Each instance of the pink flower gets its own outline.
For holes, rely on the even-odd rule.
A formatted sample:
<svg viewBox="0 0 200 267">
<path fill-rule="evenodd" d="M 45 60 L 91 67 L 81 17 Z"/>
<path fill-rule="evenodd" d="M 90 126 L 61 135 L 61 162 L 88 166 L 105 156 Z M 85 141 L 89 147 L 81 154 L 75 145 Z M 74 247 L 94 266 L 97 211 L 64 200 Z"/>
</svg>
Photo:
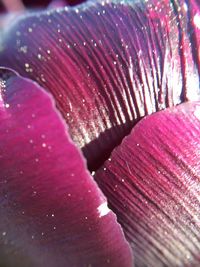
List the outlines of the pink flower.
<svg viewBox="0 0 200 267">
<path fill-rule="evenodd" d="M 0 33 L 0 171 L 0 265 L 6 266 L 35 267 L 133 267 L 165 267 L 200 266 L 200 184 L 200 104 L 199 100 L 200 48 L 200 8 L 197 0 L 187 1 L 114 1 L 90 1 L 70 8 L 64 1 L 51 4 L 48 9 L 23 12 L 8 25 L 4 26 Z"/>
</svg>

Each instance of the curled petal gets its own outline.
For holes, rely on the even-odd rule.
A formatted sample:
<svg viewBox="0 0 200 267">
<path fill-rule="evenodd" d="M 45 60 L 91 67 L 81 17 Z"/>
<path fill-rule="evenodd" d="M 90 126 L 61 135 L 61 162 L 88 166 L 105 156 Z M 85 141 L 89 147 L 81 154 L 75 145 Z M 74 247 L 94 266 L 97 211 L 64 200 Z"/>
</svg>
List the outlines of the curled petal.
<svg viewBox="0 0 200 267">
<path fill-rule="evenodd" d="M 132 257 L 127 243 L 124 238 L 121 228 L 116 222 L 115 215 L 108 209 L 106 200 L 87 170 L 82 156 L 69 137 L 66 126 L 55 108 L 51 97 L 36 84 L 20 77 L 5 69 L 0 69 L 0 118 L 1 122 L 0 129 L 0 213 L 0 264 L 12 266 L 36 267 L 53 266 L 66 267 L 85 267 L 92 266 L 99 267 L 106 266 L 119 267 L 123 266 L 132 267 Z"/>
<path fill-rule="evenodd" d="M 82 148 L 91 169 L 97 168 L 116 145 L 120 143 L 123 137 L 129 133 L 135 123 L 143 116 L 190 99 L 197 99 L 199 95 L 199 58 L 197 59 L 197 49 L 200 40 L 196 36 L 196 25 L 192 23 L 194 15 L 189 13 L 189 1 L 162 1 L 104 1 L 97 3 L 91 2 L 78 8 L 66 8 L 40 13 L 23 18 L 10 28 L 2 39 L 2 53 L 0 53 L 0 61 L 7 66 L 16 69 L 19 73 L 36 80 L 45 88 L 53 94 L 58 108 L 69 126 L 70 134 L 77 145 Z M 190 7 L 196 14 L 199 8 Z M 196 42 L 191 39 L 191 31 Z"/>
<path fill-rule="evenodd" d="M 194 267 L 199 266 L 200 246 L 200 141 L 200 102 L 191 102 L 150 115 L 136 125 L 129 136 L 125 138 L 122 144 L 113 152 L 111 157 L 97 173 L 95 177 L 104 193 L 108 198 L 110 206 L 117 215 L 127 237 L 134 250 L 136 258 L 136 266 L 160 267 L 167 266 L 173 267 L 192 266 Z"/>
</svg>

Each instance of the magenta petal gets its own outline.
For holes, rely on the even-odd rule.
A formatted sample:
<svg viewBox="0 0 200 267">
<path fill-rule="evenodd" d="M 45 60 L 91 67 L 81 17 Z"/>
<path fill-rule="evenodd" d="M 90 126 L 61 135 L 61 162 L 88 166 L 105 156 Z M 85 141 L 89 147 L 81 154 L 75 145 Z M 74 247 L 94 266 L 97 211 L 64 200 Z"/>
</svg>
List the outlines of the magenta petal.
<svg viewBox="0 0 200 267">
<path fill-rule="evenodd" d="M 97 161 L 101 161 L 119 143 L 125 135 L 129 133 L 135 122 L 145 115 L 182 102 L 189 99 L 197 99 L 199 95 L 199 75 L 198 71 L 199 61 L 195 60 L 199 43 L 191 41 L 190 31 L 196 36 L 195 26 L 192 22 L 194 14 L 189 16 L 188 5 L 183 1 L 179 4 L 169 1 L 127 1 L 127 3 L 119 3 L 119 1 L 96 3 L 91 2 L 78 8 L 67 8 L 45 13 L 40 13 L 22 19 L 8 31 L 2 42 L 2 51 L 0 59 L 5 65 L 16 69 L 19 73 L 36 80 L 45 88 L 50 90 L 56 100 L 57 107 L 61 112 L 69 126 L 70 133 L 74 141 L 84 152 L 90 166 L 94 168 Z"/>
<path fill-rule="evenodd" d="M 136 260 L 136 266 L 161 267 L 167 266 L 174 267 L 192 266 L 195 267 L 199 266 L 200 258 L 200 102 L 191 102 L 179 106 L 175 108 L 167 109 L 147 117 L 137 124 L 131 133 L 113 153 L 111 157 L 96 174 L 95 177 L 104 193 L 108 198 L 110 206 L 117 215 L 119 221 L 123 227 L 128 241 L 132 244 Z"/>
<path fill-rule="evenodd" d="M 59 8 L 64 7 L 69 5 L 73 5 L 74 6 L 79 4 L 83 2 L 86 2 L 86 0 L 51 0 L 51 1 L 49 5 L 50 8 Z"/>
<path fill-rule="evenodd" d="M 109 266 L 116 267 L 132 267 L 132 257 L 127 243 L 124 238 L 121 228 L 116 222 L 116 216 L 108 209 L 106 200 L 87 170 L 82 156 L 69 137 L 66 127 L 61 117 L 57 112 L 50 96 L 46 93 L 36 84 L 20 77 L 6 70 L 0 69 L 0 118 L 1 122 L 0 129 L 0 234 L 0 265 L 5 258 L 7 263 L 11 261 L 10 266 L 15 266 L 15 262 L 19 261 L 19 266 L 49 267 L 86 267 L 90 266 L 99 267 Z M 20 264 L 20 259 L 24 260 Z"/>
</svg>

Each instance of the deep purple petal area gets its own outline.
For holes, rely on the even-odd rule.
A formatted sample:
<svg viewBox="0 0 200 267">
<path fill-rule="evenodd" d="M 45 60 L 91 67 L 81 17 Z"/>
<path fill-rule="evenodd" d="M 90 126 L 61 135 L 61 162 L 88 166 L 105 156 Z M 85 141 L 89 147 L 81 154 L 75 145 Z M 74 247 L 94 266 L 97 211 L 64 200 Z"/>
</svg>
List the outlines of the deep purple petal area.
<svg viewBox="0 0 200 267">
<path fill-rule="evenodd" d="M 23 0 L 24 5 L 28 8 L 37 7 L 44 7 L 48 6 L 51 1 L 52 0 Z"/>
<path fill-rule="evenodd" d="M 161 267 L 167 266 L 174 267 L 179 267 L 186 266 L 195 267 L 199 266 L 200 258 L 200 102 L 189 102 L 174 108 L 170 108 L 148 116 L 136 125 L 129 136 L 125 138 L 122 144 L 112 153 L 111 157 L 96 174 L 95 177 L 104 193 L 108 198 L 110 206 L 115 213 L 125 232 L 127 239 L 132 245 L 135 254 L 136 262 L 136 266 Z"/>
<path fill-rule="evenodd" d="M 116 216 L 108 209 L 106 200 L 87 170 L 83 157 L 71 140 L 67 132 L 67 128 L 63 120 L 56 110 L 51 97 L 35 83 L 31 81 L 18 76 L 7 70 L 1 68 L 0 75 L 0 169 L 0 264 L 4 266 L 36 267 L 53 266 L 62 267 L 111 267 L 132 267 L 132 257 L 128 244 L 125 240 L 120 226 L 116 222 Z"/>
<path fill-rule="evenodd" d="M 0 1 L 0 13 L 5 12 L 5 9 L 2 3 Z"/>
<path fill-rule="evenodd" d="M 38 13 L 32 16 L 22 18 L 11 29 L 7 31 L 2 39 L 0 58 L 0 63 L 17 70 L 21 74 L 36 80 L 53 94 L 58 108 L 69 126 L 69 132 L 75 142 L 83 151 L 88 161 L 90 169 L 96 169 L 109 154 L 112 150 L 132 128 L 139 119 L 146 115 L 184 101 L 198 98 L 199 92 L 199 59 L 197 55 L 199 40 L 196 36 L 197 26 L 194 22 L 194 16 L 199 14 L 199 6 L 190 5 L 191 1 L 166 1 L 104 1 L 97 3 L 91 2 L 78 8 L 64 8 L 45 13 Z"/>
<path fill-rule="evenodd" d="M 45 8 L 49 5 L 51 5 L 51 7 L 57 7 L 65 5 L 75 5 L 79 4 L 83 2 L 85 2 L 85 0 L 24 0 L 22 1 L 21 1 L 27 9 L 34 8 L 41 8 L 41 7 Z M 2 12 L 6 12 L 5 7 L 2 2 L 1 0 L 0 3 L 0 13 Z M 9 0 L 10 4 L 12 2 Z M 54 3 L 52 6 L 51 3 Z M 57 6 L 56 4 L 57 1 Z M 11 11 L 10 9 L 9 11 Z"/>
</svg>

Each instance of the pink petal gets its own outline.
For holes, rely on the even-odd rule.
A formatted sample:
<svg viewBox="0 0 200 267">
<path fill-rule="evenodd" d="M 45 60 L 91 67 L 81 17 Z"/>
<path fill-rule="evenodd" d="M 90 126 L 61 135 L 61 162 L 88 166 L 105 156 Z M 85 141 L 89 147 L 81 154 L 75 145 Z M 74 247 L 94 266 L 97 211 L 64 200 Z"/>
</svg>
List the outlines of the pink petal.
<svg viewBox="0 0 200 267">
<path fill-rule="evenodd" d="M 52 0 L 49 5 L 49 8 L 58 8 L 65 7 L 67 4 L 65 0 Z"/>
<path fill-rule="evenodd" d="M 10 12 L 20 12 L 24 11 L 24 6 L 23 1 L 19 0 L 1 0 L 2 3 L 5 9 Z"/>
<path fill-rule="evenodd" d="M 136 262 L 136 266 L 161 267 L 165 266 L 176 267 L 190 266 L 197 267 L 200 261 L 200 102 L 191 102 L 179 106 L 175 108 L 168 109 L 147 117 L 135 126 L 131 133 L 113 153 L 111 157 L 96 174 L 95 177 L 104 193 L 108 198 L 110 207 L 117 214 L 118 220 L 123 227 L 127 239 L 130 243 L 135 253 Z"/>
<path fill-rule="evenodd" d="M 21 74 L 36 80 L 45 88 L 50 90 L 54 97 L 58 108 L 69 126 L 70 134 L 74 141 L 83 151 L 92 170 L 98 167 L 108 156 L 112 150 L 132 128 L 136 122 L 143 116 L 190 99 L 197 99 L 199 95 L 199 75 L 198 71 L 199 61 L 194 60 L 196 48 L 200 44 L 191 42 L 189 28 L 193 29 L 194 25 L 189 18 L 184 1 L 178 7 L 175 2 L 164 1 L 136 1 L 124 3 L 103 1 L 99 4 L 91 2 L 78 8 L 71 8 L 33 15 L 20 20 L 7 32 L 2 44 L 3 50 L 0 56 L 0 60 L 6 65 L 15 69 Z"/>
<path fill-rule="evenodd" d="M 66 126 L 55 108 L 51 97 L 40 88 L 37 84 L 16 75 L 5 69 L 0 69 L 0 118 L 1 122 L 0 129 L 0 219 L 0 264 L 14 266 L 19 262 L 19 267 L 42 267 L 46 266 L 51 267 L 86 267 L 90 266 L 101 267 L 127 267 L 132 267 L 131 252 L 120 227 L 116 222 L 116 217 L 107 207 L 107 203 L 105 198 L 98 188 L 92 177 L 86 169 L 85 162 L 80 152 L 72 142 L 68 135 Z"/>
</svg>

